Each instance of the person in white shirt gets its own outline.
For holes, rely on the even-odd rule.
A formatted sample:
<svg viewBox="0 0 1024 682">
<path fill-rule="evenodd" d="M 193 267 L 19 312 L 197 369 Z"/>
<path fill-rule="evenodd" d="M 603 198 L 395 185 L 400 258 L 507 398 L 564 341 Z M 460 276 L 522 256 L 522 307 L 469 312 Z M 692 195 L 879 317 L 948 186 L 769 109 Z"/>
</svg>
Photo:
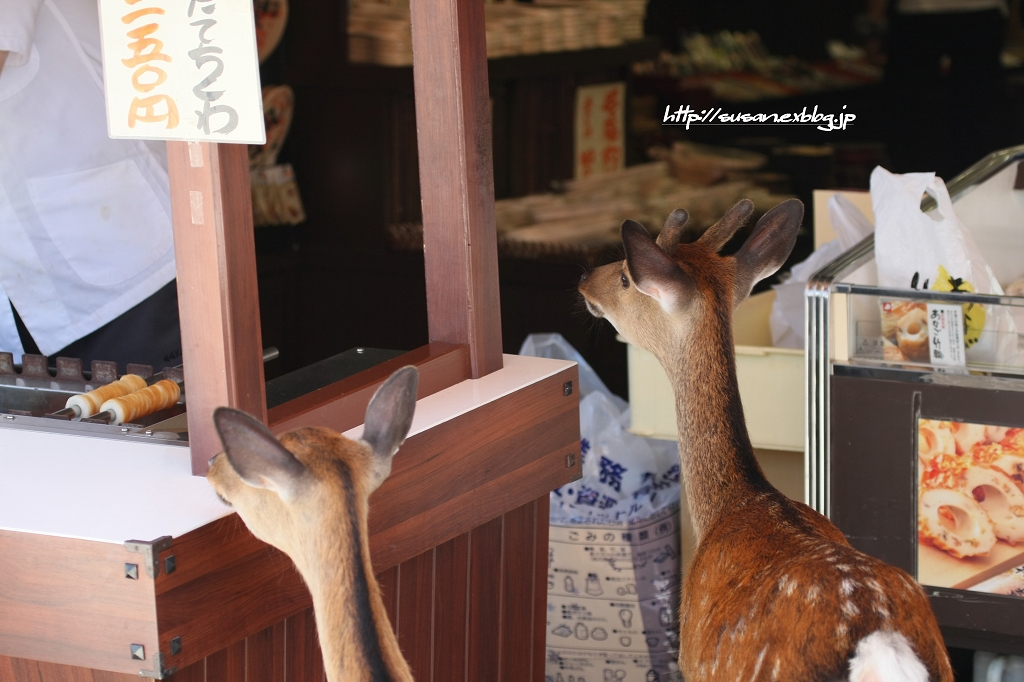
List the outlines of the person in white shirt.
<svg viewBox="0 0 1024 682">
<path fill-rule="evenodd" d="M 159 368 L 180 363 L 180 341 L 165 143 L 114 139 L 107 137 L 97 0 L 0 0 L 0 350 L 21 354 L 22 350 L 82 358 L 87 367 L 92 358 L 149 364 Z M 20 335 L 8 297 L 23 324 Z"/>
</svg>

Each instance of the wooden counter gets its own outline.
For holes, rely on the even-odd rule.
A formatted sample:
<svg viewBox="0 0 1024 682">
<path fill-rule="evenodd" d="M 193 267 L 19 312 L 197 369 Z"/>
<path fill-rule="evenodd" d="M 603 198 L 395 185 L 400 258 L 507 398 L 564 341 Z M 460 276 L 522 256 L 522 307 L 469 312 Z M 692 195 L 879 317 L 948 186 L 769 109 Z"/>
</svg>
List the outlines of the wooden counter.
<svg viewBox="0 0 1024 682">
<path fill-rule="evenodd" d="M 309 593 L 288 558 L 254 538 L 231 510 L 220 503 L 205 479 L 192 476 L 188 448 L 149 441 L 132 442 L 20 430 L 12 422 L 0 428 L 0 680 L 14 682 L 62 680 L 126 681 L 143 677 L 224 682 L 267 680 L 304 682 L 323 678 Z M 372 497 L 369 521 L 372 558 L 392 621 L 417 680 L 537 680 L 543 675 L 546 592 L 548 492 L 580 475 L 577 366 L 561 361 L 504 356 L 502 368 L 476 380 L 461 381 L 420 398 L 410 437 L 395 459 L 392 474 Z M 359 395 L 358 382 L 377 383 L 373 369 L 346 380 L 350 395 Z M 320 423 L 346 429 L 345 416 L 320 416 Z M 354 438 L 362 431 L 359 425 L 346 431 Z"/>
</svg>

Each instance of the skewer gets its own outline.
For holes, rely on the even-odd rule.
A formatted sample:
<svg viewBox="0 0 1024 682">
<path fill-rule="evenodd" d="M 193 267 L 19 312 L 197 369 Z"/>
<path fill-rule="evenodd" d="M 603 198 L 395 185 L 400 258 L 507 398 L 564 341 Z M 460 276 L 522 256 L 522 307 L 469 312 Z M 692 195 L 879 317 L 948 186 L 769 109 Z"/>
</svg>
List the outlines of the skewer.
<svg viewBox="0 0 1024 682">
<path fill-rule="evenodd" d="M 148 415 L 176 404 L 180 397 L 183 386 L 171 379 L 165 379 L 165 372 L 160 372 L 145 379 L 133 374 L 124 375 L 120 379 L 83 394 L 69 397 L 66 408 L 44 415 L 49 418 L 73 420 L 81 419 L 99 423 L 116 424 Z M 273 346 L 263 349 L 262 359 L 265 363 L 277 358 L 280 352 Z M 150 389 L 159 384 L 163 387 L 150 392 L 137 400 L 114 402 L 130 395 Z M 172 369 L 180 370 L 184 366 L 180 365 Z M 173 391 L 169 385 L 174 385 Z"/>
<path fill-rule="evenodd" d="M 146 387 L 146 380 L 134 374 L 128 374 L 115 381 L 82 394 L 71 396 L 68 400 L 65 408 L 46 416 L 70 419 L 90 417 L 100 411 L 102 405 L 109 400 L 133 393 Z"/>
</svg>

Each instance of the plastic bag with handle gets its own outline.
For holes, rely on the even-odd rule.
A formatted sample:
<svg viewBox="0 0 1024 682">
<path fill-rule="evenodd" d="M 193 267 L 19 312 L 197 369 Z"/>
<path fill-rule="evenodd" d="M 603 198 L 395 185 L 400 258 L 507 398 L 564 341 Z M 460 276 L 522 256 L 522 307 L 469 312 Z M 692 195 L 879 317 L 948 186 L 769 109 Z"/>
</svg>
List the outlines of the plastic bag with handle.
<svg viewBox="0 0 1024 682">
<path fill-rule="evenodd" d="M 871 195 L 876 220 L 875 252 L 880 286 L 907 289 L 972 292 L 1001 295 L 1003 291 L 967 228 L 958 218 L 944 182 L 933 173 L 893 174 L 877 166 L 871 174 Z M 1018 364 L 1016 328 L 1006 308 L 969 304 L 964 304 L 964 339 L 968 363 Z M 911 360 L 913 335 L 903 330 L 897 313 L 887 311 L 883 301 L 882 336 L 886 338 L 894 334 L 905 334 L 896 344 L 906 359 Z M 937 207 L 926 213 L 921 211 L 920 204 L 925 193 L 936 201 Z M 904 339 L 911 350 L 902 350 Z"/>
</svg>

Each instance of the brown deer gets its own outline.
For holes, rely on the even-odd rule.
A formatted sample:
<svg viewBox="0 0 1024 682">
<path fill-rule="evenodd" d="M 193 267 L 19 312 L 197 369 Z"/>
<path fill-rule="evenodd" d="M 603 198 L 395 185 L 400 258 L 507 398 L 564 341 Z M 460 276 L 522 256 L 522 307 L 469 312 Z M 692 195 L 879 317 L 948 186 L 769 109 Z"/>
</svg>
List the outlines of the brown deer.
<svg viewBox="0 0 1024 682">
<path fill-rule="evenodd" d="M 674 386 L 683 479 L 698 545 L 684 585 L 680 619 L 680 667 L 688 682 L 768 680 L 784 682 L 836 681 L 869 682 L 953 680 L 941 634 L 922 588 L 905 572 L 853 549 L 835 525 L 805 505 L 790 500 L 770 485 L 756 461 L 745 424 L 737 383 L 731 314 L 757 281 L 777 271 L 792 250 L 803 215 L 802 203 L 790 199 L 765 214 L 734 257 L 717 253 L 751 215 L 754 204 L 742 200 L 692 244 L 679 243 L 687 213 L 674 211 L 655 243 L 640 224 L 626 220 L 621 229 L 627 259 L 598 268 L 582 277 L 579 288 L 592 315 L 608 319 L 629 342 L 655 354 Z"/>
<path fill-rule="evenodd" d="M 233 507 L 254 535 L 284 552 L 292 559 L 311 592 L 328 682 L 412 681 L 409 667 L 401 654 L 382 602 L 370 561 L 367 525 L 368 497 L 390 474 L 392 459 L 410 429 L 415 405 L 418 376 L 415 367 L 404 367 L 393 374 L 377 391 L 367 407 L 363 437 L 356 442 L 326 428 L 302 428 L 282 435 L 279 442 L 265 426 L 247 414 L 228 408 L 217 408 L 213 418 L 226 452 L 213 458 L 207 476 L 221 499 Z"/>
</svg>

